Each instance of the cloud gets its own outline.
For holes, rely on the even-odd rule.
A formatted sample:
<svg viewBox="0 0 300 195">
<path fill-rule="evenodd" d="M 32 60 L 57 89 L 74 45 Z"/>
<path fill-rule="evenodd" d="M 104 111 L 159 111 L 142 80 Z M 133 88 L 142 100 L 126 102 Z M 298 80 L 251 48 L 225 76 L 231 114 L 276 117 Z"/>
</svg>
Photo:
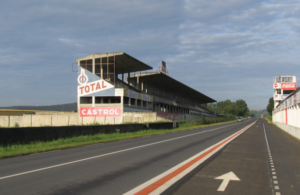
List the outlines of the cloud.
<svg viewBox="0 0 300 195">
<path fill-rule="evenodd" d="M 12 87 L 8 88 L 1 82 L 0 90 L 6 92 L 1 98 L 1 106 L 21 104 L 27 105 L 36 103 L 42 105 L 72 102 L 76 101 L 76 73 L 72 73 L 72 63 L 77 59 L 93 53 L 116 52 L 123 51 L 152 66 L 156 71 L 162 59 L 166 61 L 170 76 L 219 101 L 226 99 L 245 99 L 253 109 L 263 108 L 272 94 L 272 77 L 281 74 L 297 74 L 299 47 L 300 2 L 293 0 L 282 1 L 238 0 L 213 1 L 197 0 L 151 1 L 129 0 L 122 1 L 118 0 L 90 1 L 71 0 L 61 1 L 55 0 L 46 2 L 34 0 L 27 1 L 5 1 L 0 3 L 0 37 L 0 64 L 2 76 L 2 81 L 9 82 Z"/>
</svg>

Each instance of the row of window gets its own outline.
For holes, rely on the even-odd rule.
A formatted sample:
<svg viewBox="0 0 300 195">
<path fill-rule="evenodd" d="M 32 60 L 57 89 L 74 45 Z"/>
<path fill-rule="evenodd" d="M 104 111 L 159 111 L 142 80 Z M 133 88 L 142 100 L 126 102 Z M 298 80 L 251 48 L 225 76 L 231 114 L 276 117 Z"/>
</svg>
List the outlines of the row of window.
<svg viewBox="0 0 300 195">
<path fill-rule="evenodd" d="M 282 90 L 283 92 L 283 94 L 290 94 L 295 90 Z M 275 89 L 275 91 L 276 93 L 274 94 L 281 94 L 281 89 Z"/>
<path fill-rule="evenodd" d="M 275 77 L 275 81 L 278 83 L 283 82 L 294 82 L 293 79 L 293 77 L 287 77 L 289 76 L 285 77 L 282 77 L 278 76 L 280 77 Z"/>
</svg>

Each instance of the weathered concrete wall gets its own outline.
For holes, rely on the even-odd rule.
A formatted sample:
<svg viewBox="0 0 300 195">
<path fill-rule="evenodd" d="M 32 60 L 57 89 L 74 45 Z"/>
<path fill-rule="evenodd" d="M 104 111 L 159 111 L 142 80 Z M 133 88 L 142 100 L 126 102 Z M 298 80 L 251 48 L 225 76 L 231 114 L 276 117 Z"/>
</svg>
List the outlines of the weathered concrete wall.
<svg viewBox="0 0 300 195">
<path fill-rule="evenodd" d="M 122 133 L 139 131 L 147 129 L 173 129 L 173 122 L 167 122 L 163 123 L 137 124 L 132 124 L 110 125 L 88 126 L 75 126 L 53 127 L 37 127 L 15 128 L 0 128 L 0 145 L 14 144 L 19 143 L 27 143 L 39 141 L 46 141 L 55 140 L 60 138 L 64 138 L 77 136 L 84 135 L 92 135 L 101 133 L 104 134 L 115 133 L 119 132 Z"/>
<path fill-rule="evenodd" d="M 65 114 L 59 115 L 61 114 L 55 115 L 33 115 L 13 116 L 0 116 L 0 126 L 3 127 L 15 127 L 16 124 L 20 127 L 31 127 L 52 126 L 63 126 L 78 125 L 78 117 L 77 113 L 73 113 L 75 114 Z"/>
<path fill-rule="evenodd" d="M 122 117 L 79 117 L 79 119 L 78 124 L 82 125 L 97 124 L 121 124 L 122 122 Z"/>
<path fill-rule="evenodd" d="M 273 123 L 277 125 L 277 126 L 291 135 L 299 139 L 300 139 L 300 128 L 289 125 L 284 124 L 284 123 L 275 122 Z"/>
<path fill-rule="evenodd" d="M 144 123 L 148 122 L 163 121 L 170 121 L 170 120 L 157 116 L 157 113 L 155 112 L 127 112 L 123 113 L 123 123 L 130 122 Z"/>
<path fill-rule="evenodd" d="M 69 126 L 78 125 L 107 124 L 111 124 L 134 123 L 141 123 L 161 121 L 169 121 L 171 120 L 157 116 L 157 112 L 126 112 L 122 114 L 122 117 L 79 117 L 77 113 L 71 114 L 52 114 L 34 115 L 12 116 L 0 116 L 0 127 L 15 127 L 15 123 L 20 127 L 37 127 L 50 126 L 48 127 L 57 126 Z"/>
<path fill-rule="evenodd" d="M 3 127 L 8 127 L 10 122 L 9 120 L 10 120 L 9 116 L 0 116 L 0 126 Z"/>
</svg>

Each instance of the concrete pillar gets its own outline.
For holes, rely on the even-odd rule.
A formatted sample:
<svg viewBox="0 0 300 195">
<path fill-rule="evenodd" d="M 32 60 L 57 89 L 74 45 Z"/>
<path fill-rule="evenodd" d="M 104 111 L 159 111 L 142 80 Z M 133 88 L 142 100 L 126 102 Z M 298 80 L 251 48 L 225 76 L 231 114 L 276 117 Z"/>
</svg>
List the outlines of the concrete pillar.
<svg viewBox="0 0 300 195">
<path fill-rule="evenodd" d="M 137 76 L 137 87 L 140 91 L 141 88 L 139 80 L 139 76 Z"/>
<path fill-rule="evenodd" d="M 127 80 L 128 84 L 129 86 L 130 84 L 130 72 L 128 72 Z"/>
<path fill-rule="evenodd" d="M 130 107 L 131 103 L 131 98 L 129 96 L 128 101 L 129 101 L 128 104 Z"/>
<path fill-rule="evenodd" d="M 95 57 L 93 55 L 92 64 L 92 73 L 95 74 Z"/>
<path fill-rule="evenodd" d="M 101 79 L 103 79 L 103 69 L 102 58 L 100 58 L 100 67 L 101 75 Z"/>
</svg>

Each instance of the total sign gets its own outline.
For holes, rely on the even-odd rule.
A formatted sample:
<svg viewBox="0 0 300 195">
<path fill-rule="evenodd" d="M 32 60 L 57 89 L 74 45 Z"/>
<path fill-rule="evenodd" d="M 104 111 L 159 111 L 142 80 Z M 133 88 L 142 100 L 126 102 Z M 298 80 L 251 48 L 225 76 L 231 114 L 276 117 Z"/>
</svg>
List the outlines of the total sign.
<svg viewBox="0 0 300 195">
<path fill-rule="evenodd" d="M 78 83 L 79 84 L 77 89 L 78 95 L 79 97 L 90 96 L 114 96 L 114 89 L 115 89 L 114 85 L 113 85 L 106 81 L 100 78 L 86 70 L 82 68 L 80 68 L 80 71 L 77 79 Z"/>
</svg>

